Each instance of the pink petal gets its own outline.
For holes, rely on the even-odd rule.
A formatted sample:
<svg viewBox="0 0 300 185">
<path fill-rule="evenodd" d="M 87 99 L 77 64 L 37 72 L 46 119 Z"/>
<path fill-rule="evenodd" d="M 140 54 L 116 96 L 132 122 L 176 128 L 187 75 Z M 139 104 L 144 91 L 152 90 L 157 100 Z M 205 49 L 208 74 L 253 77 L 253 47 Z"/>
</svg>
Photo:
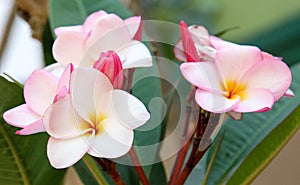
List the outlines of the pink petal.
<svg viewBox="0 0 300 185">
<path fill-rule="evenodd" d="M 230 99 L 227 98 L 223 95 L 206 91 L 204 90 L 198 89 L 196 90 L 195 99 L 199 106 L 206 110 L 210 112 L 219 113 L 227 112 L 233 110 L 237 105 L 240 101 L 240 97 L 238 96 L 235 97 Z"/>
<path fill-rule="evenodd" d="M 292 77 L 291 73 L 287 65 L 284 63 L 280 61 L 276 60 L 264 60 L 254 65 L 245 75 L 241 81 L 241 83 L 246 84 L 247 84 L 249 88 L 263 88 L 268 89 L 272 92 L 274 96 L 276 101 L 282 96 L 283 96 L 288 89 L 291 83 Z"/>
<path fill-rule="evenodd" d="M 68 93 L 70 92 L 70 82 L 71 74 L 74 69 L 74 67 L 71 63 L 67 65 L 67 66 L 63 72 L 59 80 L 57 88 L 57 94 L 54 101 L 55 102 L 59 99 L 63 97 Z"/>
<path fill-rule="evenodd" d="M 176 59 L 183 62 L 186 62 L 186 58 L 183 50 L 182 41 L 180 40 L 181 41 L 177 42 L 173 50 L 174 54 Z"/>
<path fill-rule="evenodd" d="M 184 63 L 180 65 L 180 69 L 184 78 L 192 84 L 198 87 L 199 88 L 204 89 L 208 91 L 212 91 L 217 92 L 221 94 L 224 93 L 222 82 L 222 81 L 219 76 L 215 63 L 211 62 L 191 62 L 189 63 Z"/>
<path fill-rule="evenodd" d="M 83 25 L 84 29 L 85 32 L 88 33 L 89 33 L 97 22 L 98 21 L 102 18 L 108 14 L 105 11 L 101 10 L 97 12 L 95 12 L 93 13 L 88 16 Z"/>
<path fill-rule="evenodd" d="M 124 47 L 128 43 L 132 40 L 132 37 L 128 29 L 123 20 L 116 15 L 114 14 L 108 14 L 108 15 L 99 20 L 92 30 L 91 30 L 89 38 L 88 38 L 85 46 L 88 53 L 91 56 L 96 60 L 101 52 L 105 52 L 108 50 L 113 50 L 115 51 Z"/>
<path fill-rule="evenodd" d="M 87 35 L 85 33 L 79 32 L 64 32 L 59 35 L 55 41 L 53 45 L 53 49 L 52 50 L 54 58 L 60 63 L 64 65 L 68 65 L 71 61 L 75 66 L 78 66 L 85 53 L 85 49 L 84 46 Z"/>
<path fill-rule="evenodd" d="M 23 128 L 41 119 L 41 115 L 39 115 L 34 112 L 25 104 L 18 106 L 5 112 L 3 115 L 4 120 L 11 125 L 16 126 L 14 127 L 19 127 Z"/>
<path fill-rule="evenodd" d="M 63 33 L 66 32 L 84 32 L 83 27 L 84 26 L 78 25 L 74 26 L 71 26 L 59 27 L 54 30 L 55 34 L 57 37 Z"/>
<path fill-rule="evenodd" d="M 214 36 L 210 36 L 210 42 L 213 46 L 214 48 L 218 50 L 221 49 L 231 47 L 235 47 L 240 45 L 226 41 Z"/>
<path fill-rule="evenodd" d="M 49 72 L 53 75 L 59 79 L 60 78 L 62 74 L 65 69 L 65 66 L 59 63 L 54 63 L 52 64 L 47 66 L 43 69 Z"/>
<path fill-rule="evenodd" d="M 258 48 L 250 46 L 237 46 L 235 47 L 225 48 L 217 51 L 216 56 L 216 61 L 215 61 L 218 68 L 225 81 L 238 82 L 242 77 L 245 73 L 248 70 L 255 64 L 261 61 L 262 60 L 262 56 L 261 52 Z"/>
<path fill-rule="evenodd" d="M 117 50 L 117 54 L 121 57 L 119 58 L 124 58 L 125 60 L 122 65 L 124 69 L 140 67 L 147 67 L 152 66 L 152 58 L 151 54 L 148 49 L 145 45 L 138 41 L 132 41 L 125 45 L 124 46 L 124 47 Z"/>
<path fill-rule="evenodd" d="M 131 128 L 129 129 L 134 129 L 141 126 L 146 123 L 149 119 L 150 115 L 147 110 L 143 103 L 138 99 L 125 91 L 119 90 L 113 90 L 112 93 L 112 104 L 113 114 L 117 121 L 126 127 Z"/>
<path fill-rule="evenodd" d="M 93 135 L 89 137 L 83 136 L 81 136 L 70 139 L 62 140 L 63 139 L 58 139 L 51 137 L 49 138 L 47 148 L 47 155 L 50 162 L 53 167 L 59 169 L 66 168 L 71 166 L 81 159 L 88 150 L 94 138 L 94 135 Z"/>
<path fill-rule="evenodd" d="M 48 107 L 53 101 L 56 94 L 56 90 L 58 82 L 58 79 L 48 72 L 49 71 L 43 70 L 35 70 L 26 81 L 24 87 L 24 92 L 25 100 L 27 104 L 30 108 L 32 110 L 36 113 L 40 115 L 44 115 L 43 114 Z"/>
<path fill-rule="evenodd" d="M 102 133 L 97 134 L 93 143 L 91 147 L 88 152 L 91 155 L 95 156 L 95 157 L 114 158 L 120 157 L 126 154 L 130 149 L 132 145 L 133 139 L 133 131 L 123 126 L 115 120 L 111 119 L 107 119 L 102 122 L 104 130 Z"/>
<path fill-rule="evenodd" d="M 43 118 L 43 123 L 46 130 L 50 136 L 61 139 L 76 137 L 80 135 L 85 132 L 86 128 L 85 127 L 88 123 L 81 118 L 76 114 L 73 109 L 70 95 L 68 95 L 63 98 L 59 100 L 48 108 Z"/>
<path fill-rule="evenodd" d="M 245 91 L 239 93 L 240 96 L 243 97 L 239 103 L 233 110 L 233 111 L 238 112 L 257 112 L 262 111 L 260 110 L 266 111 L 271 109 L 274 103 L 274 97 L 271 91 L 270 91 L 266 89 L 249 89 Z"/>
<path fill-rule="evenodd" d="M 193 38 L 194 43 L 202 46 L 208 46 L 210 45 L 209 34 L 205 27 L 197 25 L 192 25 L 188 27 L 189 31 L 191 34 Z"/>
<path fill-rule="evenodd" d="M 87 67 L 80 67 L 73 71 L 71 78 L 71 89 L 70 89 L 72 97 L 72 101 L 74 108 L 79 115 L 86 120 L 89 120 L 91 115 L 90 114 L 96 113 L 95 102 L 101 101 L 101 98 L 105 97 L 105 92 L 112 90 L 112 85 L 107 77 L 102 73 L 95 69 Z"/>
<path fill-rule="evenodd" d="M 131 34 L 133 39 L 141 41 L 142 37 L 142 21 L 141 16 L 132 16 L 134 17 L 130 17 L 124 20 L 124 21 L 128 28 Z"/>
<path fill-rule="evenodd" d="M 287 97 L 294 97 L 295 95 L 291 89 L 289 89 L 285 92 L 284 96 Z"/>
<path fill-rule="evenodd" d="M 193 62 L 200 61 L 195 45 L 191 34 L 188 29 L 186 23 L 183 21 L 181 21 L 180 24 L 180 35 L 182 43 L 182 44 L 186 58 L 186 61 L 189 62 Z"/>
<path fill-rule="evenodd" d="M 45 128 L 44 128 L 42 120 L 41 119 L 37 121 L 29 125 L 28 125 L 21 130 L 17 131 L 16 134 L 21 135 L 28 135 L 37 133 L 41 132 L 45 132 Z"/>
</svg>

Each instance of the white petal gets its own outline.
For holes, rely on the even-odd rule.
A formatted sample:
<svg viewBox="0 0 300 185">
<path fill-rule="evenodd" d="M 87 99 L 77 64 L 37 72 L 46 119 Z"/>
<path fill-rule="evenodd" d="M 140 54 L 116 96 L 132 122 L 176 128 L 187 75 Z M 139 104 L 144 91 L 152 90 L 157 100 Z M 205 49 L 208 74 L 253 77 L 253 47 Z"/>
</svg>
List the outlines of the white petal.
<svg viewBox="0 0 300 185">
<path fill-rule="evenodd" d="M 11 125 L 16 126 L 14 127 L 19 127 L 23 128 L 41 119 L 42 117 L 42 116 L 37 114 L 30 109 L 26 104 L 25 104 L 18 106 L 5 112 L 3 115 L 4 120 Z"/>
<path fill-rule="evenodd" d="M 86 120 L 89 120 L 92 115 L 90 114 L 96 114 L 95 103 L 96 102 L 102 101 L 97 99 L 103 97 L 107 91 L 112 90 L 112 86 L 108 78 L 102 73 L 95 69 L 86 67 L 81 67 L 75 70 L 74 70 L 71 76 L 71 89 L 70 89 L 72 97 L 72 101 L 74 108 L 79 115 Z"/>
<path fill-rule="evenodd" d="M 84 30 L 83 31 L 83 26 L 79 25 L 75 25 L 77 26 L 71 26 L 59 27 L 54 30 L 56 36 L 58 37 L 61 33 L 66 32 L 71 32 L 69 31 L 78 32 L 83 32 Z"/>
<path fill-rule="evenodd" d="M 56 139 L 52 137 L 49 138 L 47 148 L 47 155 L 50 162 L 53 167 L 59 169 L 66 168 L 71 166 L 81 159 L 88 150 L 91 145 L 94 138 L 94 134 L 89 137 L 80 136 L 78 137 L 66 140 Z"/>
<path fill-rule="evenodd" d="M 28 125 L 21 130 L 17 131 L 16 134 L 23 135 L 28 135 L 37 133 L 41 132 L 45 132 L 45 128 L 44 128 L 42 120 L 41 119 L 37 121 L 29 125 Z"/>
<path fill-rule="evenodd" d="M 288 89 L 284 94 L 284 96 L 289 97 L 294 97 L 295 96 L 294 92 L 290 89 Z"/>
<path fill-rule="evenodd" d="M 120 157 L 127 153 L 130 149 L 132 145 L 133 139 L 133 131 L 123 126 L 115 120 L 113 119 L 107 119 L 102 122 L 104 129 L 103 133 L 98 133 L 95 137 L 95 139 L 88 153 L 92 155 L 97 157 L 114 158 Z"/>
<path fill-rule="evenodd" d="M 50 65 L 45 67 L 45 68 L 43 69 L 48 71 L 53 75 L 58 78 L 60 78 L 63 72 L 64 72 L 65 66 L 59 63 L 54 63 Z"/>
<path fill-rule="evenodd" d="M 77 115 L 74 111 L 72 106 L 71 99 L 70 95 L 68 95 L 63 98 L 62 98 L 48 108 L 43 118 L 43 123 L 45 128 L 49 135 L 53 137 L 62 139 L 65 138 L 69 138 L 76 137 L 80 135 L 89 128 L 86 126 L 89 124 Z"/>
<path fill-rule="evenodd" d="M 124 21 L 117 16 L 113 14 L 108 14 L 99 20 L 91 31 L 90 35 L 86 42 L 85 48 L 89 55 L 93 57 L 95 60 L 98 59 L 101 52 L 105 52 L 108 50 L 113 50 L 115 51 L 124 47 L 128 43 L 130 42 L 132 38 L 130 33 Z"/>
<path fill-rule="evenodd" d="M 186 80 L 190 82 L 192 84 L 202 89 L 209 91 L 217 92 L 222 94 L 223 93 L 224 93 L 223 81 L 220 77 L 217 69 L 215 63 L 211 62 L 190 62 L 188 63 L 184 63 L 180 65 L 180 69 L 182 73 Z"/>
<path fill-rule="evenodd" d="M 272 107 L 274 103 L 274 97 L 271 91 L 270 91 L 266 89 L 249 89 L 245 91 L 239 93 L 240 96 L 243 97 L 239 103 L 234 109 L 233 111 L 240 112 L 253 112 L 258 111 L 258 112 L 270 110 Z"/>
<path fill-rule="evenodd" d="M 175 56 L 177 60 L 184 62 L 186 61 L 186 57 L 183 49 L 182 42 L 180 39 L 179 43 L 178 41 L 174 47 L 173 51 Z"/>
<path fill-rule="evenodd" d="M 131 41 L 131 42 L 125 45 L 124 46 L 124 47 L 117 50 L 117 53 L 120 57 L 125 59 L 125 61 L 122 66 L 123 66 L 124 69 L 130 68 L 143 67 L 147 67 L 152 66 L 152 57 L 147 47 L 142 43 L 138 41 Z"/>
<path fill-rule="evenodd" d="M 113 90 L 112 93 L 112 107 L 113 115 L 116 119 L 118 122 L 131 129 L 134 129 L 141 126 L 146 123 L 149 119 L 150 115 L 147 110 L 143 103 L 138 99 L 125 91 L 119 90 Z"/>
<path fill-rule="evenodd" d="M 66 65 L 72 62 L 77 67 L 85 54 L 85 48 L 84 48 L 87 35 L 86 33 L 80 32 L 62 32 L 57 38 L 54 43 L 53 46 L 52 53 L 53 51 L 53 57 L 60 63 L 64 65 Z"/>
<path fill-rule="evenodd" d="M 36 113 L 40 115 L 44 115 L 43 114 L 48 107 L 53 101 L 56 94 L 56 90 L 58 82 L 58 79 L 48 72 L 49 71 L 43 70 L 35 70 L 26 81 L 24 87 L 24 92 L 25 100 L 28 106 Z"/>
<path fill-rule="evenodd" d="M 260 50 L 258 48 L 251 46 L 234 46 L 236 47 L 231 47 L 218 50 L 216 54 L 215 62 L 218 69 L 222 75 L 225 81 L 238 82 L 249 69 L 255 64 L 262 61 L 262 54 Z"/>
<path fill-rule="evenodd" d="M 283 96 L 288 89 L 290 85 L 292 80 L 292 76 L 290 71 L 287 65 L 284 63 L 275 59 L 276 60 L 272 60 L 266 59 L 254 65 L 244 76 L 241 81 L 241 83 L 247 84 L 249 88 L 262 88 L 269 89 L 273 94 L 275 98 L 275 101 L 279 100 L 281 96 Z"/>
<path fill-rule="evenodd" d="M 240 101 L 240 97 L 238 96 L 237 96 L 231 99 L 226 98 L 225 96 L 220 94 L 214 93 L 199 89 L 196 90 L 195 99 L 199 106 L 206 110 L 210 112 L 219 113 L 227 112 L 233 110 Z"/>
</svg>

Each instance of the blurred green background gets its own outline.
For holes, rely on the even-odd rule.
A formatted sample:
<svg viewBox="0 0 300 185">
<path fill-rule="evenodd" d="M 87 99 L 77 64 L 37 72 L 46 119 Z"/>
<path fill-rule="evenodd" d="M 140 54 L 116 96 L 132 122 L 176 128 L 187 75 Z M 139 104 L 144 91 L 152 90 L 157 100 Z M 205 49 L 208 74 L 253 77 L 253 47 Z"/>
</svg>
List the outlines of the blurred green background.
<svg viewBox="0 0 300 185">
<path fill-rule="evenodd" d="M 300 61 L 300 0 L 252 0 L 250 1 L 242 0 L 159 0 L 141 0 L 136 2 L 138 8 L 137 13 L 142 14 L 144 19 L 163 20 L 173 22 L 178 24 L 180 20 L 185 20 L 188 25 L 193 24 L 204 25 L 209 30 L 211 34 L 217 33 L 228 28 L 238 26 L 240 29 L 233 30 L 222 36 L 223 39 L 242 44 L 246 44 L 257 45 L 262 49 L 275 55 L 283 57 L 284 61 L 290 65 Z"/>
</svg>

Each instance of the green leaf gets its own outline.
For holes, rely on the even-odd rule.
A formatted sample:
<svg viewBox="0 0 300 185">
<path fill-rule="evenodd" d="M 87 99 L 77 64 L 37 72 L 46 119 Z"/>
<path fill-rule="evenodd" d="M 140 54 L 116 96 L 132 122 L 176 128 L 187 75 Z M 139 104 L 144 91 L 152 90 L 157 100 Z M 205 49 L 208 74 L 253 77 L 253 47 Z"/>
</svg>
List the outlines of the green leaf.
<svg viewBox="0 0 300 185">
<path fill-rule="evenodd" d="M 296 95 L 294 98 L 286 98 L 284 97 L 274 105 L 273 109 L 267 112 L 263 113 L 254 113 L 244 114 L 242 121 L 234 121 L 230 119 L 227 120 L 223 127 L 226 131 L 226 135 L 223 142 L 212 169 L 211 175 L 208 181 L 208 184 L 219 184 L 225 181 L 234 173 L 235 169 L 250 152 L 253 148 L 290 114 L 300 103 L 300 76 L 296 73 L 299 73 L 300 68 L 300 64 L 292 66 L 293 80 L 291 88 Z M 209 161 L 212 155 L 212 150 L 207 154 L 209 155 L 208 160 Z M 215 147 L 216 143 L 213 143 L 212 149 Z"/>
<path fill-rule="evenodd" d="M 300 126 L 300 106 L 299 106 L 279 125 L 260 143 L 250 153 L 236 171 L 233 175 L 228 182 L 228 184 L 250 184 L 255 178 L 271 161 L 287 143 L 298 129 Z"/>
<path fill-rule="evenodd" d="M 52 31 L 56 28 L 62 26 L 66 26 L 82 24 L 85 20 L 88 15 L 96 11 L 104 10 L 110 13 L 115 13 L 122 18 L 128 17 L 132 15 L 128 9 L 118 0 L 87 0 L 89 1 L 83 0 L 50 0 L 49 5 L 49 17 L 50 27 Z"/>
<path fill-rule="evenodd" d="M 109 185 L 109 184 L 106 179 L 106 178 L 101 170 L 98 166 L 97 162 L 90 156 L 89 155 L 85 155 L 82 160 L 81 160 L 77 163 L 74 166 L 76 172 L 81 175 L 79 176 L 84 184 L 92 185 L 93 184 Z"/>
<path fill-rule="evenodd" d="M 208 165 L 206 173 L 204 177 L 204 179 L 202 183 L 204 185 L 208 184 L 207 183 L 207 181 L 211 173 L 211 170 L 215 160 L 218 152 L 219 150 L 225 135 L 225 132 L 223 131 L 221 136 L 219 140 L 218 138 L 218 141 L 214 151 L 211 159 Z"/>
<path fill-rule="evenodd" d="M 38 134 L 27 136 L 21 136 L 14 134 L 18 129 L 7 124 L 2 118 L 5 111 L 24 102 L 22 90 L 18 85 L 7 81 L 7 80 L 0 76 L 0 89 L 2 89 L 0 96 L 0 113 L 1 117 L 0 122 L 0 185 L 38 185 L 42 184 L 44 185 L 61 184 L 65 171 L 66 170 L 57 170 L 51 167 L 47 158 L 46 151 L 47 141 L 48 137 L 47 134 Z"/>
</svg>

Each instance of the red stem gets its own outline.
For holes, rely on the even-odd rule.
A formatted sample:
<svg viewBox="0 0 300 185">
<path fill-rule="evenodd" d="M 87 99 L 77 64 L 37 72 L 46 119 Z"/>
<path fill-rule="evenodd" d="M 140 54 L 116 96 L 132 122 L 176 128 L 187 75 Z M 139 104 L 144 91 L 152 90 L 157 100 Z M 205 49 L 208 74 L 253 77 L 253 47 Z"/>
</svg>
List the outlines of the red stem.
<svg viewBox="0 0 300 185">
<path fill-rule="evenodd" d="M 183 164 L 185 160 L 186 155 L 190 146 L 192 142 L 191 138 L 188 139 L 188 141 L 186 141 L 187 139 L 188 129 L 190 122 L 191 107 L 188 105 L 191 103 L 194 92 L 194 89 L 192 89 L 188 95 L 186 101 L 187 106 L 186 107 L 186 113 L 184 129 L 182 138 L 181 139 L 181 146 L 183 146 L 178 153 L 175 161 L 174 166 L 171 173 L 170 179 L 168 184 L 171 185 L 175 184 L 176 182 L 176 180 L 181 171 Z M 195 132 L 197 129 L 196 127 Z"/>
<path fill-rule="evenodd" d="M 107 159 L 102 159 L 95 157 L 94 158 L 98 164 L 102 167 L 103 171 L 107 173 L 112 179 L 115 184 L 116 185 L 125 185 L 125 184 L 122 178 L 118 172 L 116 168 L 116 163 Z"/>
<path fill-rule="evenodd" d="M 131 158 L 134 165 L 136 171 L 142 184 L 145 185 L 150 185 L 150 184 L 142 167 L 139 161 L 138 156 L 137 156 L 135 151 L 133 147 L 132 147 L 129 152 L 129 154 Z"/>
<path fill-rule="evenodd" d="M 178 177 L 176 181 L 176 185 L 183 185 L 186 180 L 190 174 L 193 169 L 196 165 L 202 158 L 206 152 L 209 147 L 203 151 L 198 152 L 196 156 L 194 157 L 193 161 L 187 163 L 179 177 Z"/>
<path fill-rule="evenodd" d="M 207 124 L 209 115 L 207 116 L 206 117 L 205 112 L 202 112 L 200 108 L 199 112 L 199 116 L 198 118 L 196 130 L 194 136 L 193 145 L 191 153 L 187 162 L 179 177 L 176 180 L 176 185 L 180 185 L 184 184 L 184 183 L 191 172 L 192 170 L 201 159 L 207 150 L 208 149 L 207 147 L 204 151 L 200 151 L 198 150 L 200 142 L 205 130 L 206 124 Z"/>
</svg>

